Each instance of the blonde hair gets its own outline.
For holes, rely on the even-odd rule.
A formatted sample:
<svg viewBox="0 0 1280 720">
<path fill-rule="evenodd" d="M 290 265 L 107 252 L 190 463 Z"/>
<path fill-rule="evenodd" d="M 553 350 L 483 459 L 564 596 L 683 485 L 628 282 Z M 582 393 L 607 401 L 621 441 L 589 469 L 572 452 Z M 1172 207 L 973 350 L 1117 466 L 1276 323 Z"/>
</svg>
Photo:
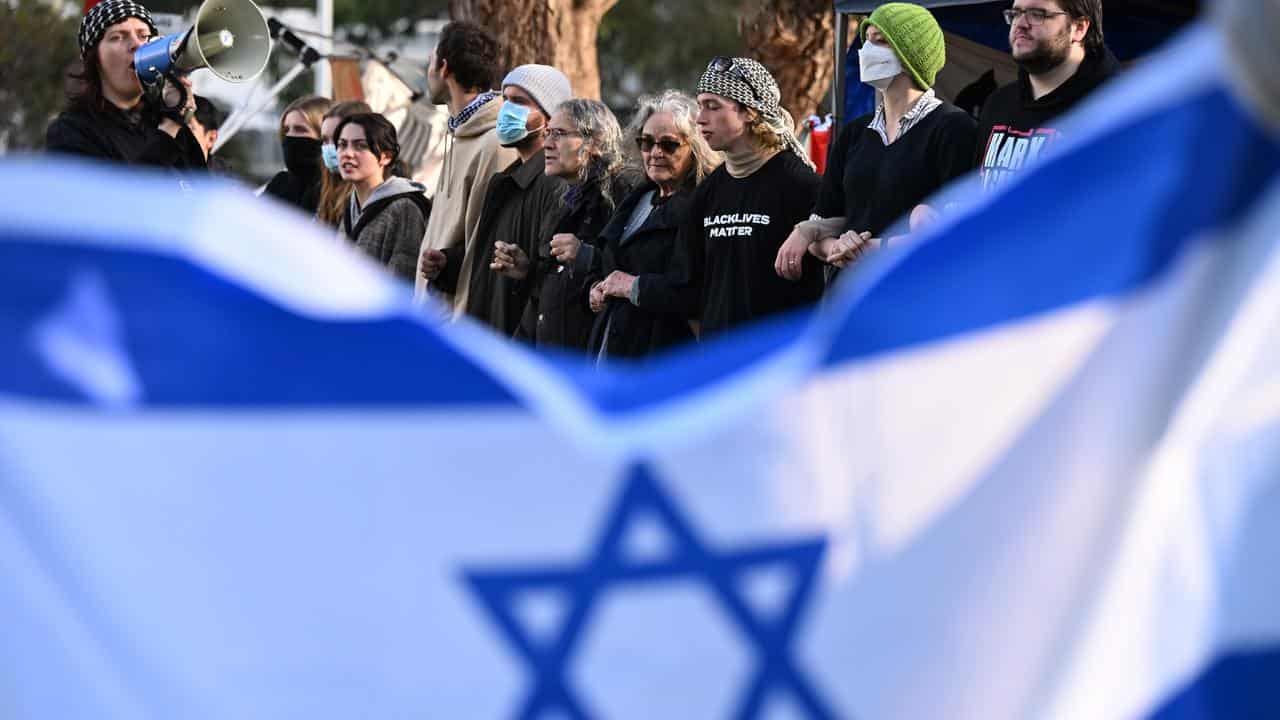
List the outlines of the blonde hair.
<svg viewBox="0 0 1280 720">
<path fill-rule="evenodd" d="M 347 206 L 352 188 L 349 182 L 343 181 L 339 175 L 326 169 L 322 174 L 320 195 L 317 207 L 317 218 L 322 222 L 335 228 L 341 220 Z M 343 119 L 352 115 L 372 112 L 370 106 L 362 101 L 344 101 L 332 105 L 324 114 L 321 121 L 331 118 Z"/>
<path fill-rule="evenodd" d="M 758 147 L 765 151 L 781 151 L 787 148 L 785 139 L 763 118 L 759 112 L 747 107 L 749 119 L 746 125 L 746 132 Z"/>
<path fill-rule="evenodd" d="M 310 95 L 293 101 L 285 108 L 280 117 L 278 132 L 281 139 L 285 138 L 285 120 L 292 111 L 300 111 L 306 119 L 308 126 L 313 129 L 317 138 L 321 137 L 321 126 L 325 112 L 331 107 L 331 100 L 322 96 Z"/>
<path fill-rule="evenodd" d="M 660 112 L 670 113 L 681 138 L 689 144 L 694 162 L 691 178 L 693 186 L 699 184 L 722 163 L 721 155 L 713 150 L 698 130 L 696 123 L 698 108 L 696 101 L 691 97 L 677 90 L 669 89 L 657 95 L 647 95 L 639 98 L 637 110 L 626 130 L 627 138 L 637 138 L 642 134 L 644 126 L 652 116 Z M 632 161 L 639 169 L 642 165 L 641 158 L 632 145 L 629 151 Z"/>
</svg>

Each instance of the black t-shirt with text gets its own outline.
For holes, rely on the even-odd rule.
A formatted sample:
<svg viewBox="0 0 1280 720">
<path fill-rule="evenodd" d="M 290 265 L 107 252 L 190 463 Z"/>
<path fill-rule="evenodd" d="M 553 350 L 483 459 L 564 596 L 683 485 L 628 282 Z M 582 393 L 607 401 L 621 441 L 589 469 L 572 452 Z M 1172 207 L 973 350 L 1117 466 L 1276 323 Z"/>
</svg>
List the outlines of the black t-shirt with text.
<svg viewBox="0 0 1280 720">
<path fill-rule="evenodd" d="M 677 237 L 674 265 L 677 279 L 689 289 L 690 315 L 701 321 L 701 338 L 706 338 L 741 324 L 816 302 L 823 292 L 823 273 L 820 262 L 808 255 L 804 261 L 802 280 L 790 282 L 775 273 L 776 254 L 797 223 L 809 218 L 821 179 L 794 152 L 780 152 L 752 175 L 741 179 L 732 177 L 724 166 L 717 169 L 696 190 L 688 216 Z"/>
</svg>

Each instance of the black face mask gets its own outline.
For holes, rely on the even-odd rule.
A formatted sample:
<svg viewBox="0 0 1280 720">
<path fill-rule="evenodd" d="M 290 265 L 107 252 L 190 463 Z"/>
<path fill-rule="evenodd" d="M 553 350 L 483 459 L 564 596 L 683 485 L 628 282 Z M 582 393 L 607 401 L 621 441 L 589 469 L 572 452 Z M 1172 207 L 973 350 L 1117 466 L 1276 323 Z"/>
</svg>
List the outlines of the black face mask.
<svg viewBox="0 0 1280 720">
<path fill-rule="evenodd" d="M 283 150 L 286 169 L 292 174 L 304 178 L 311 178 L 319 175 L 322 167 L 321 142 L 317 139 L 287 136 L 283 140 Z"/>
</svg>

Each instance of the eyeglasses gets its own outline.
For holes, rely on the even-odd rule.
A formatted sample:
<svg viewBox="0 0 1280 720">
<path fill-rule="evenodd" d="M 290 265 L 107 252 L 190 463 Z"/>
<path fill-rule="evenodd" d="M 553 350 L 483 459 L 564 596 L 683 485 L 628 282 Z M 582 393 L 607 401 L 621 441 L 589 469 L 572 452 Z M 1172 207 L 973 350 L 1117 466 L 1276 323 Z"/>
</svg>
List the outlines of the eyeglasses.
<svg viewBox="0 0 1280 720">
<path fill-rule="evenodd" d="M 1025 16 L 1029 25 L 1034 26 L 1038 26 L 1045 22 L 1049 17 L 1064 15 L 1070 15 L 1066 12 L 1051 12 L 1036 8 L 1023 9 L 1021 8 L 1011 8 L 1003 11 L 1003 16 L 1007 24 L 1011 26 L 1019 19 Z"/>
<path fill-rule="evenodd" d="M 560 129 L 561 128 L 547 128 L 544 132 L 546 140 L 558 143 L 569 137 L 585 137 L 582 133 L 577 131 Z"/>
<path fill-rule="evenodd" d="M 717 56 L 712 59 L 708 66 L 708 70 L 719 73 L 728 75 L 744 84 L 748 89 L 757 102 L 764 102 L 756 90 L 749 76 L 742 68 L 738 66 L 734 58 L 723 56 Z"/>
<path fill-rule="evenodd" d="M 635 138 L 637 148 L 643 153 L 650 153 L 656 145 L 665 155 L 674 155 L 684 145 L 681 141 L 667 139 L 659 140 L 655 140 L 650 137 L 645 136 Z"/>
</svg>

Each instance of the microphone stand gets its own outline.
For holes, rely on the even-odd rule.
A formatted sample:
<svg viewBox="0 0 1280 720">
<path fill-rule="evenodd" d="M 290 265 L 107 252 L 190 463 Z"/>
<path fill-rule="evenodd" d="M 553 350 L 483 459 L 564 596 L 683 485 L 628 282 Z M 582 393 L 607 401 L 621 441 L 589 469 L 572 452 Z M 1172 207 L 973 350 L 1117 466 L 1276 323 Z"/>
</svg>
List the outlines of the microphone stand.
<svg viewBox="0 0 1280 720">
<path fill-rule="evenodd" d="M 319 52 L 299 38 L 293 31 L 275 18 L 268 18 L 268 26 L 272 39 L 280 42 L 294 52 L 298 57 L 296 64 L 278 80 L 261 100 L 249 110 L 242 108 L 233 114 L 223 125 L 210 154 L 215 153 L 231 139 L 253 117 L 267 108 L 288 85 L 300 74 L 324 57 Z"/>
</svg>

